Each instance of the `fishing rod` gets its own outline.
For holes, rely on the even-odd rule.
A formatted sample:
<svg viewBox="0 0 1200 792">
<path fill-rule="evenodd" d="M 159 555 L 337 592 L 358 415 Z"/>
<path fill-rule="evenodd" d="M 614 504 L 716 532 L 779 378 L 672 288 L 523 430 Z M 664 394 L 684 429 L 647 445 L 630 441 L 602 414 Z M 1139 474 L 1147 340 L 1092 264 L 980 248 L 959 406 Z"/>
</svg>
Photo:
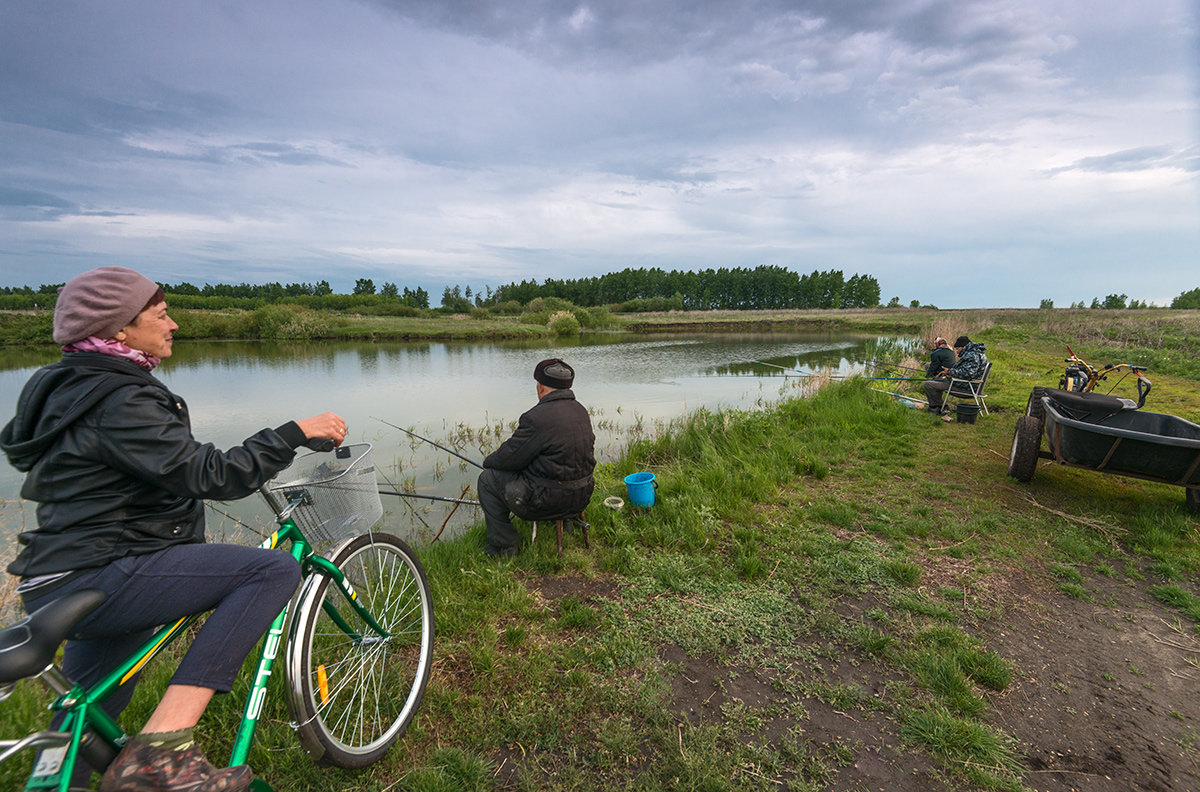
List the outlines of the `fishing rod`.
<svg viewBox="0 0 1200 792">
<path fill-rule="evenodd" d="M 896 398 L 903 399 L 919 404 L 928 404 L 927 400 L 911 397 L 890 391 L 874 388 L 868 388 L 870 390 L 888 395 Z"/>
<path fill-rule="evenodd" d="M 427 438 L 421 436 L 409 430 L 374 416 L 372 418 L 403 432 L 414 438 L 425 442 L 481 469 L 484 469 L 480 463 L 466 457 Z"/>
<path fill-rule="evenodd" d="M 795 372 L 800 376 L 807 377 L 814 377 L 820 375 L 804 372 L 801 370 L 782 366 L 762 361 L 754 360 L 753 363 Z M 927 377 L 894 377 L 875 376 L 871 377 L 863 377 L 863 379 L 872 380 L 901 381 L 925 381 Z M 848 375 L 829 375 L 829 379 L 846 379 L 852 377 L 861 375 L 852 374 Z"/>
<path fill-rule="evenodd" d="M 453 516 L 461 503 L 455 503 L 455 505 L 450 509 L 438 531 L 431 541 L 437 541 Z M 460 497 L 465 498 L 465 496 L 469 490 L 469 485 L 463 489 Z"/>
<path fill-rule="evenodd" d="M 795 372 L 800 376 L 809 377 L 814 375 L 795 368 L 791 368 L 775 364 L 768 363 L 763 361 L 753 360 L 752 363 L 763 365 L 784 370 L 785 371 L 791 371 Z"/>
<path fill-rule="evenodd" d="M 388 495 L 454 503 L 480 506 L 479 501 L 462 498 L 454 498 L 432 495 L 428 495 L 391 490 L 379 489 L 380 495 Z"/>
<path fill-rule="evenodd" d="M 925 371 L 924 367 L 907 366 L 902 364 L 884 363 L 876 361 L 869 361 L 864 364 L 869 367 L 886 370 L 895 369 L 900 369 L 908 371 Z"/>
</svg>

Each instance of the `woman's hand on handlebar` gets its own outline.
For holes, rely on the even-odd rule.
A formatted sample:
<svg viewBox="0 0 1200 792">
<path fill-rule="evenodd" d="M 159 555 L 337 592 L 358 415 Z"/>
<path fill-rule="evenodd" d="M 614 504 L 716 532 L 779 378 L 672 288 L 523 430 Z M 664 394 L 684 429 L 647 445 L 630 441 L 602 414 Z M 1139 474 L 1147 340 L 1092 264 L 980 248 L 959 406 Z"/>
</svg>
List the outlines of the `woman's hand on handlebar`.
<svg viewBox="0 0 1200 792">
<path fill-rule="evenodd" d="M 347 424 L 341 417 L 331 412 L 327 412 L 320 415 L 297 421 L 296 423 L 310 441 L 317 440 L 330 440 L 336 446 L 341 445 L 347 435 Z"/>
</svg>

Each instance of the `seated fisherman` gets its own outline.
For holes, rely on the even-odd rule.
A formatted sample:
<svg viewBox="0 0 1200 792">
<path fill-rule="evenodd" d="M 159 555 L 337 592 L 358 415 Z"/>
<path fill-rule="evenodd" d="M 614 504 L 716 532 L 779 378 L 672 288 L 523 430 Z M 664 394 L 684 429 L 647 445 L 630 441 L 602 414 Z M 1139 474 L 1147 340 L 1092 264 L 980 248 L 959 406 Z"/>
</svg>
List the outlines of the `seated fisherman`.
<svg viewBox="0 0 1200 792">
<path fill-rule="evenodd" d="M 934 343 L 934 347 L 930 356 L 930 361 L 926 367 L 926 378 L 934 378 L 940 376 L 943 371 L 953 366 L 957 361 L 956 353 L 948 345 L 946 339 L 937 336 Z"/>
<path fill-rule="evenodd" d="M 538 363 L 534 371 L 538 404 L 520 416 L 515 433 L 483 461 L 484 470 L 478 478 L 478 497 L 485 516 L 487 533 L 486 554 L 495 557 L 517 555 L 519 537 L 510 520 L 510 514 L 529 520 L 548 519 L 582 512 L 591 498 L 594 487 L 594 435 L 587 410 L 576 400 L 572 389 L 574 370 L 562 360 L 551 358 Z"/>
<path fill-rule="evenodd" d="M 934 379 L 926 380 L 923 384 L 930 410 L 936 414 L 946 413 L 945 400 L 951 384 L 951 378 L 961 380 L 970 380 L 982 377 L 987 361 L 984 344 L 980 342 L 972 342 L 967 335 L 961 335 L 956 339 L 954 346 L 958 359 L 953 365 L 942 369 Z"/>
</svg>

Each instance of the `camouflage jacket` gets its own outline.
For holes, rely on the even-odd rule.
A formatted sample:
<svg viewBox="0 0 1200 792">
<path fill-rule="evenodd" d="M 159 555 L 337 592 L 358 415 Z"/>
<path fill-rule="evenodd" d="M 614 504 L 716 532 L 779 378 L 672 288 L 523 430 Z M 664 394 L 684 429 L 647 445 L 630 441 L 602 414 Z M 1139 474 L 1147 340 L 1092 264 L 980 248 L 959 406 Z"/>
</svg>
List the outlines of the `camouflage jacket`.
<svg viewBox="0 0 1200 792">
<path fill-rule="evenodd" d="M 985 352 L 985 345 L 980 342 L 970 342 L 964 348 L 957 363 L 949 369 L 949 376 L 956 379 L 964 379 L 969 380 L 981 378 L 988 361 Z"/>
</svg>

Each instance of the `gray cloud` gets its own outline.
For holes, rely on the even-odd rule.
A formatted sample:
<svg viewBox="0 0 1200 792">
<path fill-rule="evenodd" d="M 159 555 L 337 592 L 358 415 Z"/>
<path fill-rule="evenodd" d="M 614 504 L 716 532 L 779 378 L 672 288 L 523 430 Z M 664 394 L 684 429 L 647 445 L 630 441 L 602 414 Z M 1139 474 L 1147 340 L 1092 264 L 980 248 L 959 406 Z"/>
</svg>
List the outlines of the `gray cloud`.
<svg viewBox="0 0 1200 792">
<path fill-rule="evenodd" d="M 67 214 L 78 213 L 78 208 L 75 204 L 60 197 L 44 192 L 0 185 L 0 217 L 12 220 L 45 221 L 52 220 Z"/>
<path fill-rule="evenodd" d="M 0 215 L 0 279 L 18 283 L 33 262 L 63 279 L 85 262 L 119 261 L 155 270 L 161 280 L 328 278 L 344 288 L 361 276 L 425 286 L 433 293 L 460 279 L 572 277 L 632 266 L 743 266 L 764 263 L 873 272 L 888 292 L 949 305 L 972 302 L 942 276 L 961 262 L 1015 275 L 980 299 L 1031 305 L 1045 295 L 1069 302 L 1085 295 L 1025 294 L 1033 286 L 1017 272 L 1061 273 L 1087 249 L 1089 272 L 1112 272 L 1111 292 L 1138 293 L 1126 263 L 1146 235 L 1159 240 L 1158 294 L 1191 277 L 1200 236 L 1197 208 L 1196 88 L 1188 81 L 1196 24 L 1186 0 L 1095 6 L 1060 0 L 862 0 L 524 2 L 357 0 L 265 0 L 260 3 L 44 0 L 10 5 L 0 30 Z M 954 296 L 938 300 L 918 292 L 931 286 Z"/>
<path fill-rule="evenodd" d="M 1051 169 L 1047 172 L 1052 175 L 1074 171 L 1096 173 L 1128 173 L 1166 168 L 1188 172 L 1200 172 L 1200 146 L 1193 146 L 1183 149 L 1167 146 L 1146 146 L 1116 152 L 1105 155 L 1082 158 L 1067 166 Z"/>
</svg>

